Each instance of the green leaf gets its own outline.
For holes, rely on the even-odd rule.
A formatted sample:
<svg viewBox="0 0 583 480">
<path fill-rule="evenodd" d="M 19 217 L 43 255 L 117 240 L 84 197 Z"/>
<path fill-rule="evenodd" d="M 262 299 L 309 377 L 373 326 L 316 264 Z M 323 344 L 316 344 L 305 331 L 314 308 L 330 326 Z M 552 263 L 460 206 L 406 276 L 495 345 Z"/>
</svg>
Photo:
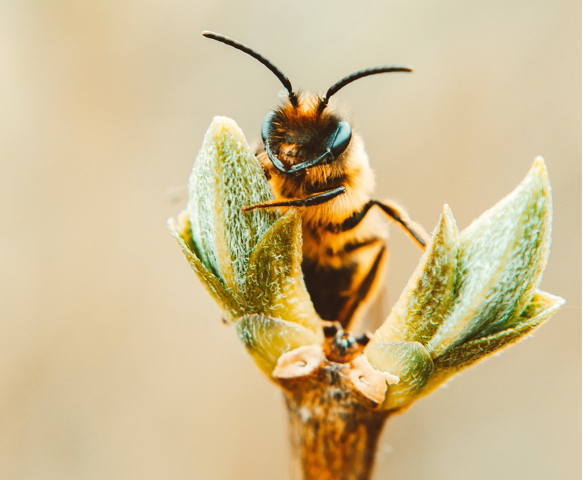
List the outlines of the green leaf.
<svg viewBox="0 0 583 480">
<path fill-rule="evenodd" d="M 547 260 L 550 241 L 551 217 L 551 206 L 550 187 L 543 160 L 539 157 L 523 182 L 508 196 L 484 214 L 460 234 L 457 247 L 456 281 L 454 286 L 455 298 L 447 318 L 427 346 L 433 358 L 443 355 L 460 344 L 493 332 L 523 310 L 533 296 L 541 278 Z"/>
<path fill-rule="evenodd" d="M 237 331 L 239 337 L 256 363 L 266 374 L 270 376 L 280 356 L 286 352 L 307 345 L 318 343 L 318 338 L 313 331 L 298 324 L 262 315 L 246 315 L 237 321 Z"/>
<path fill-rule="evenodd" d="M 189 199 L 187 207 L 192 227 L 192 237 L 200 255 L 200 260 L 217 276 L 234 291 L 244 292 L 245 274 L 249 256 L 259 241 L 280 215 L 275 211 L 258 210 L 243 212 L 242 207 L 272 199 L 271 191 L 260 166 L 249 147 L 242 132 L 233 120 L 223 117 L 215 117 L 206 134 L 189 180 Z"/>
<path fill-rule="evenodd" d="M 415 400 L 419 391 L 428 381 L 434 370 L 433 362 L 427 350 L 418 342 L 372 342 L 365 348 L 365 353 L 371 365 L 381 371 L 395 375 L 399 377 L 399 384 L 389 385 L 382 409 L 389 409 L 402 408 Z"/>
<path fill-rule="evenodd" d="M 248 314 L 263 314 L 298 323 L 320 333 L 319 320 L 305 286 L 301 269 L 302 254 L 301 217 L 297 212 L 282 218 L 278 211 L 271 209 L 260 209 L 244 212 L 241 208 L 271 199 L 271 191 L 260 166 L 250 149 L 241 131 L 232 120 L 216 116 L 207 132 L 189 181 L 189 199 L 187 207 L 189 222 L 176 237 L 182 239 L 181 246 L 191 264 L 213 296 L 232 318 Z"/>
<path fill-rule="evenodd" d="M 446 204 L 439 222 L 434 232 L 431 240 L 416 270 L 385 323 L 375 333 L 374 339 L 379 342 L 414 341 L 426 345 L 444 320 L 453 299 L 453 290 L 455 275 L 457 227 L 450 209 Z"/>
<path fill-rule="evenodd" d="M 249 303 L 248 312 L 263 314 L 300 324 L 315 332 L 320 332 L 319 323 L 319 318 L 314 308 L 304 283 L 301 267 L 302 253 L 301 216 L 295 211 L 278 220 L 264 236 L 250 256 L 246 282 L 246 298 Z"/>
<path fill-rule="evenodd" d="M 464 343 L 450 350 L 445 354 L 435 359 L 436 370 L 454 369 L 454 373 L 511 344 L 517 342 L 544 322 L 564 304 L 563 299 L 544 292 L 538 292 L 533 297 L 530 303 L 524 311 L 514 319 L 513 326 L 499 332 Z"/>
<path fill-rule="evenodd" d="M 178 243 L 192 268 L 210 293 L 230 319 L 241 316 L 245 313 L 242 308 L 244 301 L 237 293 L 224 284 L 222 280 L 218 277 L 206 267 L 196 253 L 196 248 L 192 241 L 190 225 L 186 214 L 178 218 L 178 225 L 173 219 L 169 219 L 168 226 Z"/>
</svg>

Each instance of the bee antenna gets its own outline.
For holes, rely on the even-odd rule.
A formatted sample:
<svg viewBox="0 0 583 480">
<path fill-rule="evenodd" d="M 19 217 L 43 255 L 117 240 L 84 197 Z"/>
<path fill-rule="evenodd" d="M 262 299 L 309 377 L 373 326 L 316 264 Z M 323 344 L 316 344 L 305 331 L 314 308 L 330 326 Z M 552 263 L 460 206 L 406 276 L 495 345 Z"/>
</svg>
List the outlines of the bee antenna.
<svg viewBox="0 0 583 480">
<path fill-rule="evenodd" d="M 296 95 L 293 91 L 291 83 L 287 76 L 276 66 L 269 60 L 248 46 L 237 41 L 229 37 L 209 31 L 202 31 L 203 36 L 223 43 L 239 50 L 249 55 L 257 60 L 269 69 L 280 81 L 287 90 L 289 99 L 294 108 L 298 106 L 298 100 Z"/>
<path fill-rule="evenodd" d="M 331 96 L 338 92 L 342 88 L 350 83 L 354 82 L 354 81 L 367 76 L 383 73 L 396 72 L 411 72 L 413 71 L 411 67 L 405 66 L 392 65 L 390 66 L 384 66 L 374 67 L 357 71 L 345 77 L 330 87 L 324 97 L 320 102 L 318 108 L 318 114 L 321 114 L 326 107 Z"/>
</svg>

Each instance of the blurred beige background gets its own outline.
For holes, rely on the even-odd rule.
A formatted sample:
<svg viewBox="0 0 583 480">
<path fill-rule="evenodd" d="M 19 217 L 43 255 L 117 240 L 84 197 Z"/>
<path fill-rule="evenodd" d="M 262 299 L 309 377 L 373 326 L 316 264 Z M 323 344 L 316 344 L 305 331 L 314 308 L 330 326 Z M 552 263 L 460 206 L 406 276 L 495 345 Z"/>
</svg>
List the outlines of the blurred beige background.
<svg viewBox="0 0 583 480">
<path fill-rule="evenodd" d="M 377 196 L 395 198 L 407 207 L 413 218 L 432 230 L 444 203 L 449 203 L 461 228 L 513 189 L 526 173 L 536 155 L 545 156 L 554 189 L 554 224 L 552 252 L 542 287 L 567 299 L 567 305 L 532 338 L 470 370 L 389 423 L 383 437 L 375 479 L 580 479 L 581 199 L 581 2 L 538 0 L 474 2 L 318 1 L 64 1 L 5 0 L 0 3 L 0 125 L 0 479 L 84 479 L 285 479 L 289 471 L 285 413 L 278 392 L 255 367 L 182 256 L 165 227 L 166 218 L 177 213 L 185 202 L 168 200 L 185 185 L 205 130 L 214 115 L 231 116 L 253 140 L 281 88 L 276 78 L 250 57 L 200 37 L 202 29 L 220 31 L 255 47 L 281 67 L 297 87 L 324 91 L 348 72 L 389 62 L 413 64 L 416 73 L 363 79 L 335 95 L 365 139 L 378 179 Z M 392 228 L 392 253 L 385 307 L 392 305 L 418 261 L 419 251 L 398 229 Z"/>
</svg>

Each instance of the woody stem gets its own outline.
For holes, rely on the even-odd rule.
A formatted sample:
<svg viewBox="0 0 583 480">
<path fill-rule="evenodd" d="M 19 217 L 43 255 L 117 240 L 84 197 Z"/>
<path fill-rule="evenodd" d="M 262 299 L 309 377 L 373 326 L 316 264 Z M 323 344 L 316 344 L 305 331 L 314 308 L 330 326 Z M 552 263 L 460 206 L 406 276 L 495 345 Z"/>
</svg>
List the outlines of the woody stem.
<svg viewBox="0 0 583 480">
<path fill-rule="evenodd" d="M 383 426 L 388 416 L 387 412 L 380 412 L 373 410 L 367 405 L 346 386 L 341 372 L 334 368 L 322 369 L 326 379 L 310 386 L 313 388 L 295 388 L 286 392 L 286 403 L 288 407 L 293 468 L 293 480 L 367 480 L 371 478 L 377 443 Z"/>
</svg>

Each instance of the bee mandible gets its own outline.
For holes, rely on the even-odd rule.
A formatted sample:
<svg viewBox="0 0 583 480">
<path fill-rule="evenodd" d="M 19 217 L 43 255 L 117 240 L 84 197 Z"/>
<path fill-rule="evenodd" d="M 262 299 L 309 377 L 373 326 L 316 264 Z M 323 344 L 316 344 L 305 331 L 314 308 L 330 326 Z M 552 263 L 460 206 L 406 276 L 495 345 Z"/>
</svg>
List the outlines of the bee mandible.
<svg viewBox="0 0 583 480">
<path fill-rule="evenodd" d="M 245 207 L 246 211 L 263 208 L 299 208 L 302 216 L 303 254 L 302 268 L 306 285 L 316 310 L 323 320 L 339 321 L 345 330 L 360 317 L 379 289 L 386 268 L 388 236 L 386 217 L 394 221 L 408 233 L 417 245 L 424 249 L 428 237 L 422 227 L 412 221 L 404 210 L 392 202 L 371 199 L 374 187 L 374 177 L 361 137 L 352 131 L 352 126 L 328 105 L 330 98 L 342 88 L 354 81 L 370 75 L 392 72 L 412 72 L 411 67 L 398 65 L 382 66 L 360 70 L 345 77 L 330 87 L 325 95 L 296 93 L 286 75 L 269 60 L 244 44 L 220 34 L 204 31 L 203 36 L 224 43 L 253 57 L 275 74 L 287 91 L 287 97 L 281 105 L 268 113 L 261 128 L 262 145 L 255 153 L 273 192 L 274 200 Z"/>
</svg>

